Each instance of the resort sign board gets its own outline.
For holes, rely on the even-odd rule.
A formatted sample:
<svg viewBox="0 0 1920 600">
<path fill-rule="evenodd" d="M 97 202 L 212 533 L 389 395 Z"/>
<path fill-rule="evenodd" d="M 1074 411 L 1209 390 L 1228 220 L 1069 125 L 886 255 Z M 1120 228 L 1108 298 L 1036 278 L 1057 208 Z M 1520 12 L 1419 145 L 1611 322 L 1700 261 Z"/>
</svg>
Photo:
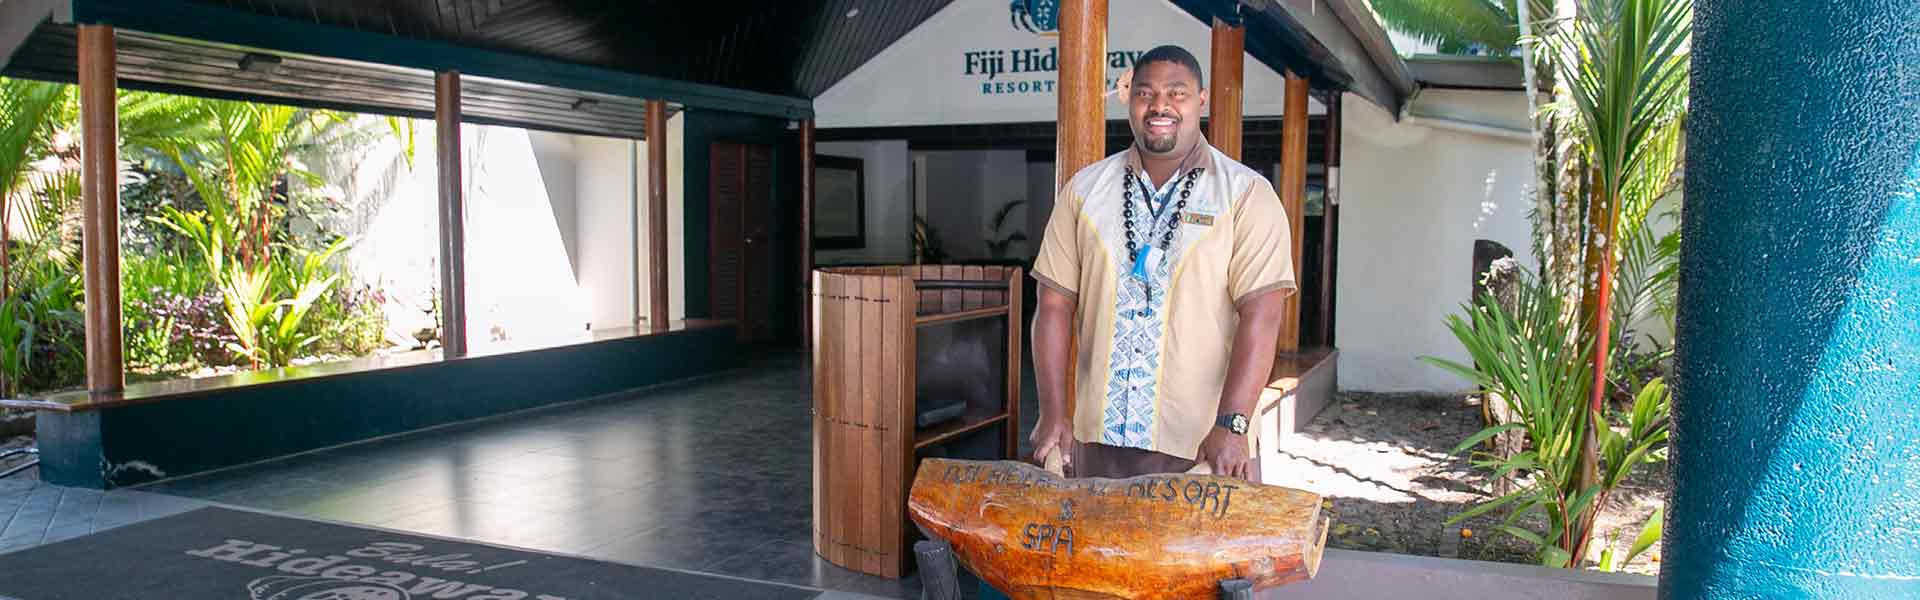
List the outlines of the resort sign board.
<svg viewBox="0 0 1920 600">
<path fill-rule="evenodd" d="M 1056 0 L 956 0 L 821 95 L 814 103 L 819 127 L 871 127 L 1055 121 L 1057 112 L 1056 90 L 1059 64 Z M 1110 4 L 1105 80 L 1109 86 L 1146 51 L 1161 44 L 1181 45 L 1201 60 L 1204 72 L 1210 48 L 1210 27 L 1165 0 L 1121 0 Z M 1274 117 L 1282 113 L 1284 80 L 1278 73 L 1255 60 L 1246 60 L 1244 115 Z M 1109 119 L 1125 118 L 1125 105 L 1116 97 L 1109 97 L 1106 108 Z"/>
</svg>

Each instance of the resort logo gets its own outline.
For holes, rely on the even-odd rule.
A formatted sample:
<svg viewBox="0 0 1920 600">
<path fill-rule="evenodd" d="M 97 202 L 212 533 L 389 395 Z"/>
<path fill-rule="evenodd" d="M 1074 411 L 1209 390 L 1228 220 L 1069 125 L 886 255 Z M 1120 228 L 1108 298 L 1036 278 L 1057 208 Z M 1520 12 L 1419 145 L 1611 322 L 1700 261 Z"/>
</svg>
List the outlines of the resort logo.
<svg viewBox="0 0 1920 600">
<path fill-rule="evenodd" d="M 987 80 L 979 83 L 982 95 L 1012 94 L 1054 94 L 1056 81 L 1055 74 L 1059 68 L 1059 52 L 1057 47 L 1038 48 L 983 49 L 962 52 L 963 68 L 960 75 L 967 77 L 983 77 Z M 1107 52 L 1107 68 L 1114 70 L 1130 68 L 1145 51 L 1121 51 Z M 1107 77 L 1107 87 L 1114 85 L 1114 77 Z M 1011 80 L 1000 80 L 1007 75 Z"/>
<path fill-rule="evenodd" d="M 186 555 L 271 570 L 277 574 L 256 578 L 245 585 L 249 600 L 413 600 L 417 598 L 476 600 L 568 600 L 564 597 L 461 581 L 456 574 L 478 574 L 527 564 L 523 559 L 491 565 L 475 560 L 468 554 L 432 554 L 423 545 L 398 542 L 374 542 L 339 554 L 311 555 L 306 549 L 290 548 L 240 539 L 227 539 L 223 544 L 211 548 L 184 551 Z M 439 577 L 418 574 L 424 571 L 433 572 Z M 356 563 L 388 563 L 380 566 Z"/>
<path fill-rule="evenodd" d="M 1042 35 L 1058 36 L 1058 0 L 1011 0 L 1009 8 L 1011 25 L 1014 29 Z"/>
</svg>

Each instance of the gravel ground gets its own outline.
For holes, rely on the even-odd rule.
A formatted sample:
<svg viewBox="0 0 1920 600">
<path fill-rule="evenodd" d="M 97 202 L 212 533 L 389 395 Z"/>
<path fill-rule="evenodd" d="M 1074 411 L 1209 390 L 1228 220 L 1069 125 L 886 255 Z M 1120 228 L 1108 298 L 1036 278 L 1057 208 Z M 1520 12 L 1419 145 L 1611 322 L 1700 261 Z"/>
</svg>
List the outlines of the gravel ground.
<svg viewBox="0 0 1920 600">
<path fill-rule="evenodd" d="M 1444 521 L 1481 501 L 1493 498 L 1490 478 L 1470 466 L 1464 456 L 1447 456 L 1454 445 L 1482 428 L 1478 398 L 1469 397 L 1344 393 L 1281 450 L 1284 480 L 1269 483 L 1313 491 L 1327 496 L 1334 520 L 1327 547 L 1452 558 L 1531 563 L 1535 552 L 1526 542 L 1491 529 L 1502 520 L 1499 511 L 1449 526 Z M 1597 531 L 1602 540 L 1619 530 L 1624 548 L 1655 509 L 1663 505 L 1668 486 L 1664 463 L 1646 466 L 1609 499 Z M 1658 545 L 1623 570 L 1647 575 L 1658 572 Z M 1599 557 L 1599 544 L 1595 544 L 1590 559 Z"/>
</svg>

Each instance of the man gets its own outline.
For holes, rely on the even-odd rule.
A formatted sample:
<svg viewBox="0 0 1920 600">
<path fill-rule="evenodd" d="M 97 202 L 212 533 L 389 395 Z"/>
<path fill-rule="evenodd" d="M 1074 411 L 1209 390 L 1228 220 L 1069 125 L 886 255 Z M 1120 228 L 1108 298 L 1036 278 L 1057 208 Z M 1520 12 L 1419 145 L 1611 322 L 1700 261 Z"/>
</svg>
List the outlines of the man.
<svg viewBox="0 0 1920 600">
<path fill-rule="evenodd" d="M 1248 430 L 1255 404 L 1270 375 L 1283 299 L 1295 288 L 1289 225 L 1274 189 L 1261 175 L 1212 148 L 1198 129 L 1208 103 L 1197 59 L 1180 47 L 1160 46 L 1139 57 L 1128 90 L 1133 143 L 1129 149 L 1077 172 L 1058 196 L 1032 272 L 1040 285 L 1032 332 L 1041 414 L 1032 438 L 1038 460 L 1059 452 L 1074 476 L 1123 478 L 1148 473 L 1181 472 L 1203 461 L 1219 474 L 1257 481 L 1254 445 Z M 1074 398 L 1066 398 L 1070 359 L 1075 377 Z M 1069 423 L 1068 401 L 1076 408 Z"/>
</svg>

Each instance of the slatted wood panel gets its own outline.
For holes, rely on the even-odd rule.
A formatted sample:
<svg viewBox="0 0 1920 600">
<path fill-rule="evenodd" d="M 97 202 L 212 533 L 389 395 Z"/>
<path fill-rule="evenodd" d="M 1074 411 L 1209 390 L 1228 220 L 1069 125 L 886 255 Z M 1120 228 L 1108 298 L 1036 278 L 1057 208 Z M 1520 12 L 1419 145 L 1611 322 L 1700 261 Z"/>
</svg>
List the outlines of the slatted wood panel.
<svg viewBox="0 0 1920 600">
<path fill-rule="evenodd" d="M 745 201 L 742 177 L 744 166 L 743 146 L 715 142 L 710 148 L 709 209 L 709 261 L 711 318 L 737 321 L 740 317 L 743 260 L 741 206 Z"/>
<path fill-rule="evenodd" d="M 874 575 L 900 577 L 910 565 L 905 503 L 911 482 L 917 445 L 935 437 L 937 428 L 922 432 L 914 428 L 918 323 L 926 323 L 951 301 L 957 312 L 1001 310 L 1001 314 L 967 314 L 964 318 L 1008 318 L 1008 373 L 1006 403 L 1000 416 L 1006 458 L 1017 452 L 1021 325 L 1020 306 L 1023 272 L 1013 267 L 908 266 L 904 267 L 857 267 L 816 270 L 812 278 L 813 313 L 819 337 L 814 349 L 814 524 L 816 553 L 834 564 Z M 919 290 L 914 282 L 921 279 L 958 279 L 1008 282 L 1008 290 Z"/>
<path fill-rule="evenodd" d="M 744 175 L 745 202 L 741 207 L 742 230 L 744 242 L 741 319 L 748 340 L 754 342 L 768 342 L 773 338 L 771 311 L 773 291 L 770 284 L 774 275 L 773 245 L 769 230 L 769 211 L 772 204 L 771 149 L 763 145 L 746 145 L 744 149 L 745 168 Z"/>
</svg>

